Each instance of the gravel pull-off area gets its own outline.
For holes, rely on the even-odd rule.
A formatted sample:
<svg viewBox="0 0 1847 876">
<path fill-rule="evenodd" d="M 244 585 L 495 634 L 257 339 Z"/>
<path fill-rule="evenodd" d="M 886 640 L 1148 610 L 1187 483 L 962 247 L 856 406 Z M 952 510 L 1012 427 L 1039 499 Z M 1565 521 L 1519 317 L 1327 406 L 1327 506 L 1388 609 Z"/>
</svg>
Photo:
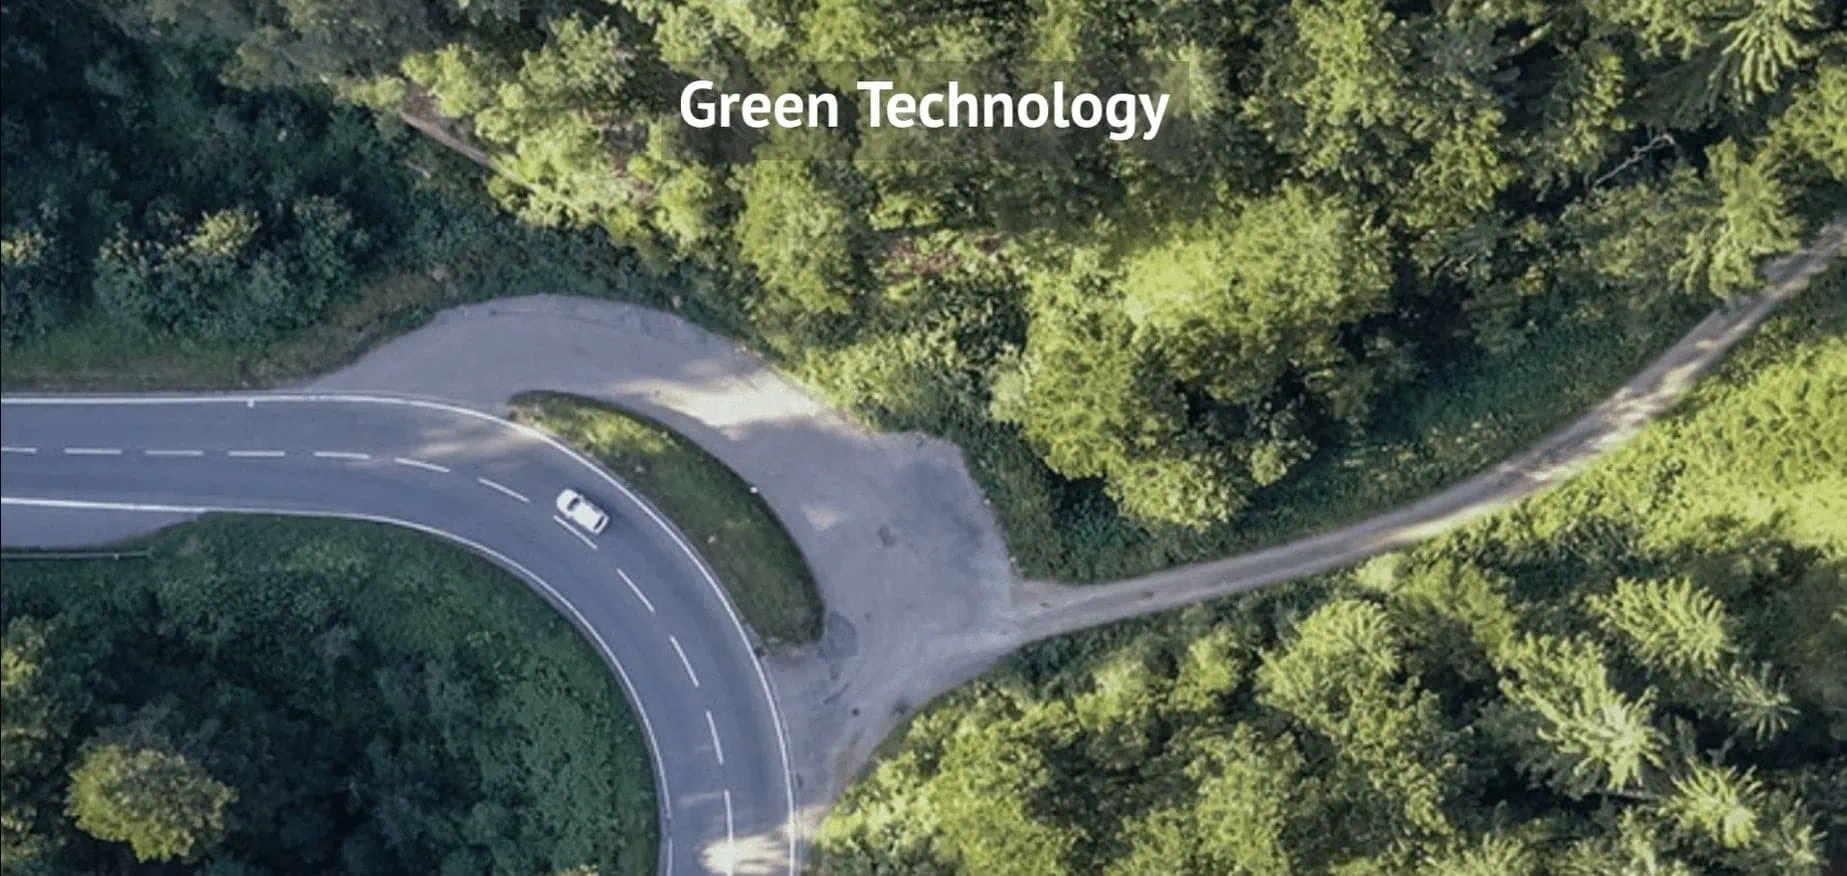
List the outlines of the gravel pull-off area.
<svg viewBox="0 0 1847 876">
<path fill-rule="evenodd" d="M 531 389 L 591 396 L 637 411 L 689 437 L 759 489 L 809 561 L 827 610 L 823 639 L 815 646 L 766 658 L 788 730 L 801 804 L 817 814 L 904 714 L 984 668 L 1013 646 L 1013 637 L 998 631 L 1014 578 L 1001 533 L 954 444 L 919 435 L 871 433 L 834 413 L 736 344 L 666 313 L 618 303 L 556 296 L 534 296 L 459 307 L 312 384 L 311 389 L 390 392 L 448 399 L 504 413 L 508 398 Z"/>
</svg>

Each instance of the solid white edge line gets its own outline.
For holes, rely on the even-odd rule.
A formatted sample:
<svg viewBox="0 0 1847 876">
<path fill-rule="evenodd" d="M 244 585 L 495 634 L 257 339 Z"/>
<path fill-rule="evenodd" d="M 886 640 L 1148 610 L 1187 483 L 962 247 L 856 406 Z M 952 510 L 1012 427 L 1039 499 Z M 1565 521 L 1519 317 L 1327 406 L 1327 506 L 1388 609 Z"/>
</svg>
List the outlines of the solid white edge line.
<svg viewBox="0 0 1847 876">
<path fill-rule="evenodd" d="M 581 532 L 573 525 L 562 518 L 554 514 L 551 519 L 560 526 L 573 535 L 594 551 L 598 549 L 596 543 Z"/>
<path fill-rule="evenodd" d="M 118 448 L 74 447 L 66 447 L 62 449 L 65 455 L 78 456 L 119 456 L 124 452 Z"/>
<path fill-rule="evenodd" d="M 286 456 L 286 452 L 278 450 L 231 450 L 226 452 L 226 456 L 234 458 L 281 458 Z"/>
<path fill-rule="evenodd" d="M 725 609 L 734 631 L 753 665 L 768 708 L 777 743 L 784 789 L 785 813 L 783 828 L 786 839 L 788 876 L 797 876 L 800 872 L 800 842 L 803 832 L 798 822 L 794 794 L 794 780 L 787 735 L 776 694 L 763 663 L 756 651 L 734 605 L 709 567 L 678 530 L 645 500 L 592 460 L 549 434 L 527 425 L 510 421 L 468 408 L 418 400 L 404 400 L 405 403 L 430 405 L 439 409 L 451 409 L 505 424 L 542 442 L 573 458 L 621 492 L 672 539 L 705 580 L 710 591 Z"/>
<path fill-rule="evenodd" d="M 361 452 L 337 451 L 313 451 L 314 458 L 359 461 L 365 461 L 371 459 L 370 454 Z"/>
<path fill-rule="evenodd" d="M 618 575 L 651 614 L 657 613 L 654 605 L 622 568 L 617 568 Z"/>
<path fill-rule="evenodd" d="M 645 500 L 587 456 L 539 429 L 461 404 L 416 397 L 347 392 L 271 392 L 212 395 L 132 396 L 0 396 L 0 404 L 71 406 L 106 404 L 130 406 L 150 405 L 246 403 L 253 408 L 256 401 L 283 403 L 349 403 L 394 405 L 446 412 L 492 422 L 550 446 L 581 464 L 627 497 L 674 541 L 705 580 L 709 589 L 725 609 L 738 637 L 755 668 L 777 738 L 785 799 L 785 826 L 788 876 L 798 876 L 800 869 L 800 834 L 796 820 L 794 781 L 787 736 L 775 690 L 736 609 L 715 576 L 682 534 Z M 663 826 L 672 816 L 664 807 L 662 814 Z"/>
<path fill-rule="evenodd" d="M 450 469 L 444 466 L 411 458 L 399 457 L 394 457 L 394 462 L 400 465 L 417 468 L 439 473 L 449 473 Z"/>
<path fill-rule="evenodd" d="M 717 763 L 721 766 L 725 763 L 723 748 L 712 712 L 708 708 L 705 712 L 705 717 L 712 740 Z"/>
<path fill-rule="evenodd" d="M 387 516 L 358 513 L 226 506 L 191 506 L 29 498 L 0 496 L 0 504 L 82 510 L 108 510 L 150 513 L 201 514 L 216 512 L 356 520 L 395 525 L 455 542 L 486 557 L 531 583 L 550 597 L 550 601 L 564 609 L 591 640 L 616 672 L 643 726 L 659 781 L 663 811 L 671 811 L 671 794 L 653 726 L 629 675 L 608 644 L 575 606 L 546 581 L 512 558 L 478 542 L 433 526 Z"/>
<path fill-rule="evenodd" d="M 779 705 L 762 660 L 758 658 L 737 611 L 712 572 L 677 529 L 646 501 L 589 458 L 539 429 L 460 404 L 414 397 L 346 392 L 269 392 L 215 395 L 133 396 L 0 396 L 0 404 L 49 405 L 72 406 L 90 404 L 148 405 L 244 402 L 253 409 L 258 399 L 267 402 L 331 402 L 397 405 L 448 412 L 493 422 L 540 441 L 572 458 L 623 493 L 672 538 L 705 579 L 710 589 L 725 609 L 738 636 L 755 667 L 777 737 L 784 788 L 788 858 L 787 874 L 797 876 L 800 870 L 800 832 L 797 828 L 793 777 L 787 739 Z M 1765 314 L 1807 285 L 1806 281 L 1797 287 L 1762 296 L 1742 311 L 1729 314 L 1714 312 L 1689 331 L 1700 332 L 1708 322 L 1728 315 L 1740 318 L 1712 340 L 1729 347 L 1755 328 Z M 650 749 L 663 787 L 663 805 L 660 817 L 664 835 L 671 820 L 670 806 L 665 802 L 665 771 L 658 750 Z M 626 674 L 616 665 L 627 687 Z M 640 707 L 630 686 L 630 698 Z"/>
<path fill-rule="evenodd" d="M 36 454 L 38 451 L 36 447 L 16 446 L 0 446 L 0 453 L 27 454 Z"/>
<path fill-rule="evenodd" d="M 478 476 L 476 480 L 480 484 L 510 497 L 522 503 L 530 504 L 530 499 L 523 495 L 505 486 L 485 477 Z"/>
<path fill-rule="evenodd" d="M 690 660 L 675 636 L 669 634 L 668 639 L 673 649 L 678 656 L 688 677 L 695 688 L 700 688 L 700 681 L 691 664 Z"/>
<path fill-rule="evenodd" d="M 168 457 L 183 458 L 195 458 L 204 456 L 204 451 L 192 449 L 148 449 L 143 451 L 144 456 L 164 458 Z"/>
</svg>

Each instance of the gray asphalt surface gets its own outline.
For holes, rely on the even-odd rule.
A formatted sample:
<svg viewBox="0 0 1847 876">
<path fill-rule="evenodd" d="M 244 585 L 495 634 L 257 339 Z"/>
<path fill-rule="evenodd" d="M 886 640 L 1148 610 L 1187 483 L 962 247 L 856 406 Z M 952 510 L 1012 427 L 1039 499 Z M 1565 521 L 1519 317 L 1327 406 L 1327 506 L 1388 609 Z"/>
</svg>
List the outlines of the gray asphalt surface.
<svg viewBox="0 0 1847 876">
<path fill-rule="evenodd" d="M 652 748 L 662 809 L 661 873 L 793 873 L 795 865 L 787 747 L 771 691 L 746 632 L 701 561 L 657 512 L 582 457 L 530 430 L 465 409 L 401 398 L 257 393 L 197 396 L 6 398 L 0 402 L 0 541 L 9 546 L 57 546 L 105 541 L 212 510 L 362 517 L 408 525 L 461 542 L 519 575 L 581 628 L 620 677 Z M 552 501 L 563 487 L 575 487 L 613 517 L 602 535 L 590 536 L 558 520 Z"/>
<path fill-rule="evenodd" d="M 540 295 L 456 308 L 314 384 L 315 391 L 385 390 L 461 400 L 495 411 L 515 392 L 538 388 L 583 394 L 641 411 L 687 436 L 760 488 L 812 565 L 829 613 L 822 642 L 767 661 L 783 699 L 777 721 L 726 719 L 714 708 L 727 760 L 779 766 L 785 741 L 796 775 L 797 830 L 810 829 L 883 737 L 910 712 L 1027 642 L 1338 567 L 1439 534 L 1565 479 L 1587 462 L 1619 445 L 1685 394 L 1705 370 L 1847 247 L 1847 222 L 1836 222 L 1805 250 L 1765 267 L 1769 289 L 1701 323 L 1603 405 L 1489 472 L 1385 515 L 1268 550 L 1109 584 L 1076 587 L 1015 577 L 995 522 L 954 446 L 922 435 L 872 433 L 844 419 L 760 360 L 670 314 L 613 302 Z M 688 847 L 711 848 L 724 834 L 679 813 L 685 794 L 713 793 L 699 775 L 698 711 L 653 705 L 678 680 L 671 643 L 662 651 L 663 630 L 674 632 L 696 667 L 718 665 L 741 688 L 754 668 L 740 630 L 725 631 L 726 605 L 711 595 L 697 637 L 662 613 L 656 628 L 623 627 L 608 570 L 580 556 L 578 572 L 546 571 L 547 580 L 586 606 L 594 629 L 623 630 L 621 658 L 651 719 L 671 800 L 674 867 L 685 868 Z M 692 592 L 698 563 L 650 519 L 584 470 L 559 460 L 551 479 L 569 478 L 617 515 L 597 556 L 622 556 L 650 545 L 664 577 L 637 584 Z M 149 530 L 177 515 L 153 510 L 128 514 L 5 506 L 5 543 L 82 544 Z M 530 457 L 503 445 L 531 439 L 506 434 L 475 444 L 445 433 L 466 425 L 440 419 L 403 440 L 435 461 L 452 452 L 484 466 Z M 781 821 L 756 815 L 736 822 L 737 873 L 784 872 L 791 855 Z M 521 531 L 490 532 L 495 548 L 548 569 L 573 542 L 537 508 L 521 516 Z M 482 502 L 460 464 L 451 483 L 432 487 L 424 470 L 380 472 L 415 489 L 438 489 L 419 510 L 427 517 L 522 514 L 448 508 Z M 302 496 L 267 483 L 278 474 L 253 469 L 237 476 L 244 501 L 337 501 L 344 508 L 367 505 L 360 493 Z M 95 476 L 130 461 L 125 458 L 79 457 L 90 490 L 161 495 L 132 476 L 119 483 Z M 104 412 L 75 425 L 118 438 L 68 438 L 140 451 L 142 439 Z M 316 413 L 282 435 L 296 449 L 308 434 L 355 443 L 358 434 Z M 293 449 L 285 459 L 213 456 L 210 465 L 308 465 Z M 8 400 L 3 432 L 8 445 L 35 419 Z M 777 804 L 739 782 L 729 785 L 739 813 L 749 792 L 755 814 Z M 8 453 L 1 493 L 15 495 L 15 470 L 23 455 Z M 253 447 L 241 433 L 212 447 Z M 219 411 L 219 429 L 239 426 L 235 413 Z M 548 477 L 514 466 L 505 477 Z"/>
</svg>

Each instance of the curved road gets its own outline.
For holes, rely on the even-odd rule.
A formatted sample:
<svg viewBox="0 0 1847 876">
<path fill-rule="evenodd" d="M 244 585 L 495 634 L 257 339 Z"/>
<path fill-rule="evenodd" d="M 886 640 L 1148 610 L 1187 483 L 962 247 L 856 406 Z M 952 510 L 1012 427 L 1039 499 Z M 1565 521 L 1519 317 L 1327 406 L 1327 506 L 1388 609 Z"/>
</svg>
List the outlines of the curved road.
<svg viewBox="0 0 1847 876">
<path fill-rule="evenodd" d="M 649 734 L 662 794 L 663 870 L 678 872 L 792 873 L 799 864 L 799 839 L 902 716 L 1025 642 L 1321 571 L 1436 535 L 1562 479 L 1621 442 L 1683 396 L 1703 371 L 1847 247 L 1847 223 L 1835 222 L 1803 251 L 1766 266 L 1767 292 L 1702 322 L 1608 402 L 1495 469 L 1389 514 L 1273 549 L 1112 584 L 1077 587 L 1014 578 L 993 521 L 954 447 L 918 436 L 874 435 L 845 422 L 758 360 L 668 314 L 607 302 L 543 298 L 459 308 L 324 380 L 325 393 L 168 397 L 4 399 L 3 533 L 5 542 L 93 541 L 214 509 L 386 518 L 462 540 L 522 575 L 584 629 L 619 673 Z M 761 488 L 813 566 L 830 616 L 823 642 L 770 662 L 789 708 L 781 709 L 746 633 L 698 557 L 659 515 L 592 464 L 543 436 L 471 409 L 412 399 L 342 394 L 334 386 L 388 387 L 491 405 L 527 388 L 579 392 L 640 409 L 684 433 Z M 593 547 L 551 519 L 550 497 L 567 484 L 583 489 L 617 516 Z M 483 348 L 497 350 L 493 369 L 477 367 Z"/>
<path fill-rule="evenodd" d="M 617 673 L 648 739 L 655 767 L 661 826 L 661 873 L 791 873 L 796 871 L 798 843 L 791 829 L 794 801 L 787 743 L 771 687 L 744 628 L 710 572 L 669 522 L 596 465 L 543 434 L 471 409 L 424 400 L 367 395 L 249 393 L 205 396 L 9 397 L 0 400 L 0 507 L 5 544 L 16 545 L 95 541 L 98 533 L 144 531 L 151 516 L 163 523 L 212 510 L 351 517 L 410 526 L 466 545 L 525 579 L 578 626 Z M 605 533 L 592 537 L 557 518 L 552 500 L 566 486 L 576 487 L 613 516 Z"/>
</svg>

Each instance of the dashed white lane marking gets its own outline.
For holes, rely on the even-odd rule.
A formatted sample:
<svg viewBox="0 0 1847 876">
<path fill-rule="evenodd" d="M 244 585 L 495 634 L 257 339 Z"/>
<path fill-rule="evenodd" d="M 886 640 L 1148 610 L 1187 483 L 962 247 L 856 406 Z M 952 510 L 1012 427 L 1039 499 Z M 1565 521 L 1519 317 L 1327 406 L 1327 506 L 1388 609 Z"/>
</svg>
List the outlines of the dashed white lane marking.
<svg viewBox="0 0 1847 876">
<path fill-rule="evenodd" d="M 279 450 L 232 450 L 227 452 L 227 457 L 238 458 L 281 458 L 286 456 L 286 452 Z"/>
<path fill-rule="evenodd" d="M 444 466 L 415 459 L 400 457 L 395 457 L 394 462 L 401 465 L 422 469 L 439 473 L 449 473 L 450 469 Z"/>
<path fill-rule="evenodd" d="M 652 603 L 626 573 L 621 568 L 617 569 L 618 574 L 634 595 L 638 598 L 651 614 L 656 613 L 655 607 Z"/>
<path fill-rule="evenodd" d="M 558 605 L 562 606 L 588 635 L 611 666 L 615 667 L 617 677 L 642 726 L 661 793 L 661 812 L 670 814 L 674 809 L 671 784 L 660 753 L 662 749 L 655 727 L 630 675 L 606 640 L 583 614 L 563 593 L 518 561 L 486 545 L 436 527 L 390 516 L 291 509 L 277 509 L 245 505 L 185 505 L 26 498 L 0 495 L 0 505 L 198 515 L 211 512 L 299 516 L 314 518 L 351 519 L 395 525 L 430 535 L 449 539 L 485 555 L 543 591 Z"/>
<path fill-rule="evenodd" d="M 204 456 L 204 451 L 193 449 L 145 449 L 142 454 L 149 457 L 195 458 Z"/>
<path fill-rule="evenodd" d="M 484 486 L 508 496 L 520 502 L 529 504 L 530 500 L 525 496 L 505 486 L 485 477 L 476 477 L 477 482 Z"/>
<path fill-rule="evenodd" d="M 735 849 L 735 835 L 732 802 L 730 791 L 727 787 L 723 792 L 723 797 L 726 817 L 727 839 L 727 847 Z M 727 873 L 735 873 L 735 855 L 727 861 Z"/>
<path fill-rule="evenodd" d="M 557 515 L 553 515 L 552 518 L 557 524 L 573 535 L 593 550 L 597 550 L 597 546 L 594 541 L 580 531 L 574 526 Z"/>
<path fill-rule="evenodd" d="M 347 460 L 352 461 L 365 461 L 371 458 L 369 453 L 339 451 L 313 451 L 314 458 Z"/>
<path fill-rule="evenodd" d="M 669 634 L 669 642 L 677 654 L 694 687 L 698 688 L 701 684 L 685 652 L 675 636 Z"/>
<path fill-rule="evenodd" d="M 722 744 L 716 727 L 714 718 L 710 710 L 705 710 L 705 717 L 713 743 L 715 753 L 718 764 L 722 766 L 725 762 Z"/>
<path fill-rule="evenodd" d="M 62 450 L 65 455 L 82 456 L 116 456 L 121 455 L 123 451 L 118 448 L 74 447 L 67 447 Z"/>
<path fill-rule="evenodd" d="M 0 453 L 25 454 L 37 454 L 37 448 L 24 446 L 0 446 Z"/>
<path fill-rule="evenodd" d="M 530 427 L 504 421 L 491 414 L 442 402 L 348 393 L 294 395 L 282 394 L 262 396 L 266 404 L 347 402 L 408 407 L 441 412 L 491 422 L 542 443 L 576 461 L 615 490 L 620 491 L 672 539 L 721 605 L 740 645 L 748 651 L 753 645 L 736 609 L 712 572 L 682 535 L 648 502 L 582 455 L 559 440 Z M 460 540 L 514 568 L 558 599 L 591 634 L 617 671 L 652 741 L 654 734 L 647 715 L 634 694 L 634 686 L 605 643 L 579 611 L 544 582 L 507 557 L 456 536 L 409 522 L 364 515 L 345 515 L 363 519 L 383 520 Z M 76 406 L 115 405 L 147 406 L 244 402 L 254 409 L 257 398 L 233 396 L 110 397 L 6 399 L 6 404 Z M 762 660 L 750 661 L 769 711 L 778 750 L 785 812 L 790 819 L 797 817 L 788 734 L 777 699 Z M 801 855 L 798 831 L 785 831 L 788 876 L 798 874 Z M 671 810 L 666 771 L 657 746 L 650 745 L 650 755 L 662 787 L 662 810 Z M 130 510 L 200 513 L 209 510 L 250 511 L 246 508 L 186 508 L 148 505 Z M 27 501 L 0 496 L 7 503 Z M 119 507 L 97 502 L 90 507 Z"/>
</svg>

